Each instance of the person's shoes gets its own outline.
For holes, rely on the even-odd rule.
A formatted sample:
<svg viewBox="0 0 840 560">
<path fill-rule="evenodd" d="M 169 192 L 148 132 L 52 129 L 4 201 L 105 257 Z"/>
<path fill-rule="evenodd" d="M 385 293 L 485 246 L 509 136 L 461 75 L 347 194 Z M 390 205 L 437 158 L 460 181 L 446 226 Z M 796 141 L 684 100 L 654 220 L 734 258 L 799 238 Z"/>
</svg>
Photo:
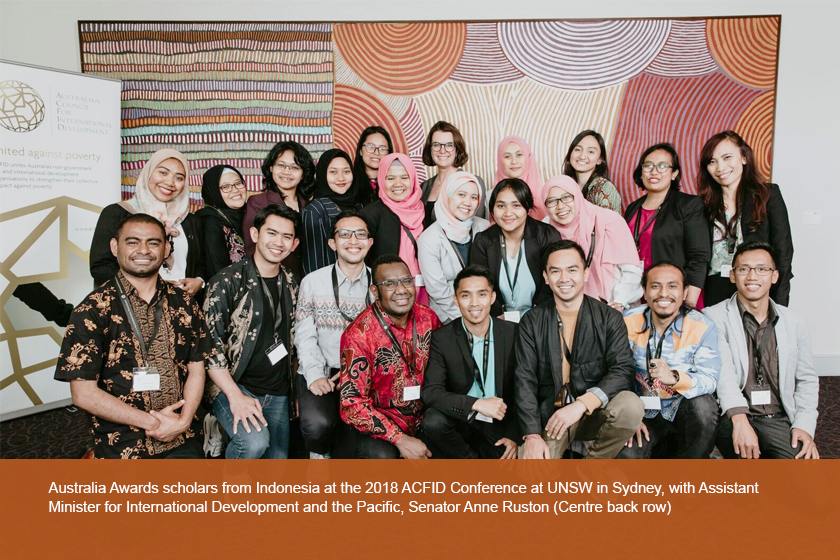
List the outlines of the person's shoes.
<svg viewBox="0 0 840 560">
<path fill-rule="evenodd" d="M 309 452 L 309 459 L 330 459 L 331 457 L 329 453 L 323 454 L 321 454 L 313 452 Z"/>
</svg>

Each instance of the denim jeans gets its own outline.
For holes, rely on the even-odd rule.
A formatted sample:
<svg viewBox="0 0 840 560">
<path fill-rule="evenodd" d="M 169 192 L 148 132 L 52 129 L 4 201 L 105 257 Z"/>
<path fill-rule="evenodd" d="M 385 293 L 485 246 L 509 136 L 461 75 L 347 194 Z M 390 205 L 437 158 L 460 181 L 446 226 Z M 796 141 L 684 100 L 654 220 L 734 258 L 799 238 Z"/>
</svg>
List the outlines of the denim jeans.
<svg viewBox="0 0 840 560">
<path fill-rule="evenodd" d="M 262 407 L 262 413 L 269 426 L 264 426 L 260 423 L 261 431 L 257 431 L 252 426 L 250 435 L 245 429 L 241 421 L 237 427 L 237 434 L 233 433 L 233 416 L 227 396 L 223 393 L 219 394 L 213 404 L 213 413 L 230 438 L 225 455 L 226 459 L 284 459 L 288 458 L 289 436 L 289 401 L 288 396 L 267 395 L 257 396 L 248 391 L 243 385 L 237 385 L 244 395 L 250 397 L 258 399 Z"/>
</svg>

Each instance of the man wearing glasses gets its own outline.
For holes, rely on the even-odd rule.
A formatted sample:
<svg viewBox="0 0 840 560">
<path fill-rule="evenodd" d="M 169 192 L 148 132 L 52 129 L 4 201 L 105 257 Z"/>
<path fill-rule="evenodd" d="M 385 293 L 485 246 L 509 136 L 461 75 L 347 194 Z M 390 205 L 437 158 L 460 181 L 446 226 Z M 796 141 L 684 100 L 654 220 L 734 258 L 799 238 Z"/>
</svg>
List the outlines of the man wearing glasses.
<svg viewBox="0 0 840 560">
<path fill-rule="evenodd" d="M 422 417 L 421 389 L 428 360 L 431 332 L 442 325 L 430 308 L 417 304 L 414 279 L 405 263 L 395 255 L 382 255 L 372 266 L 373 283 L 369 290 L 375 301 L 350 324 L 341 337 L 340 410 L 342 420 L 353 428 L 356 441 L 355 456 L 359 458 L 419 459 L 431 457 L 431 453 L 423 442 L 415 436 Z"/>
<path fill-rule="evenodd" d="M 306 276 L 301 283 L 296 313 L 296 330 L 295 343 L 299 359 L 298 395 L 300 408 L 302 434 L 311 459 L 330 458 L 334 441 L 334 432 L 339 419 L 338 388 L 340 357 L 339 351 L 341 335 L 349 324 L 374 300 L 370 291 L 371 275 L 365 264 L 365 258 L 373 242 L 367 224 L 356 210 L 348 210 L 339 214 L 333 222 L 332 237 L 327 244 L 336 252 L 337 262 L 314 271 Z"/>
<path fill-rule="evenodd" d="M 780 278 L 770 244 L 759 242 L 750 242 L 739 245 L 734 255 L 730 280 L 737 286 L 737 293 L 728 300 L 703 310 L 715 323 L 719 331 L 722 366 L 717 391 L 723 413 L 720 423 L 717 442 L 718 448 L 726 458 L 820 458 L 813 438 L 816 426 L 819 382 L 813 365 L 810 338 L 803 318 L 799 314 L 770 300 L 770 289 Z"/>
</svg>

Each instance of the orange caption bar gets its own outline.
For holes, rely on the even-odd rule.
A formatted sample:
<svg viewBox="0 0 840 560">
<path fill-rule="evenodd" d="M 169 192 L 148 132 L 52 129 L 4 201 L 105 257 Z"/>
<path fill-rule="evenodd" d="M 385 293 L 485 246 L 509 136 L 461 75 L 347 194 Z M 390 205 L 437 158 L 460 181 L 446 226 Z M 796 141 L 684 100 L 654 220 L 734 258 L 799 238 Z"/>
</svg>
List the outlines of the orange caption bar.
<svg viewBox="0 0 840 560">
<path fill-rule="evenodd" d="M 236 558 L 259 553 L 271 558 L 418 558 L 463 556 L 492 558 L 619 557 L 730 558 L 836 557 L 840 466 L 838 461 L 307 461 L 134 461 L 0 460 L 1 521 L 4 558 Z"/>
</svg>

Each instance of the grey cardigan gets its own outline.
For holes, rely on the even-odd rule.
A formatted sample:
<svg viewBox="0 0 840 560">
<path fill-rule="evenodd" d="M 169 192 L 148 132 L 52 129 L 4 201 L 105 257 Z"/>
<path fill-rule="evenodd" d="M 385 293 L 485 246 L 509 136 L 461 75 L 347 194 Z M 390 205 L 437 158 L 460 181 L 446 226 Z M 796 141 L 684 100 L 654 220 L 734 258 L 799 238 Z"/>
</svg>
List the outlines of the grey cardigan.
<svg viewBox="0 0 840 560">
<path fill-rule="evenodd" d="M 779 318 L 775 326 L 779 364 L 779 385 L 781 404 L 791 423 L 792 428 L 801 429 L 813 437 L 816 429 L 819 382 L 813 363 L 810 337 L 803 317 L 798 313 L 776 303 L 770 301 Z M 702 311 L 715 322 L 719 335 L 719 348 L 722 364 L 717 390 L 721 408 L 724 413 L 731 408 L 750 406 L 743 393 L 748 375 L 749 360 L 747 343 L 736 295 Z"/>
<path fill-rule="evenodd" d="M 429 296 L 431 309 L 436 313 L 441 322 L 445 324 L 462 316 L 453 299 L 454 292 L 453 285 L 454 278 L 462 268 L 456 252 L 439 223 L 435 222 L 422 233 L 418 241 L 418 256 L 419 264 L 424 283 Z M 476 234 L 487 229 L 491 225 L 488 221 L 474 216 L 471 231 L 471 240 L 475 239 Z"/>
</svg>

